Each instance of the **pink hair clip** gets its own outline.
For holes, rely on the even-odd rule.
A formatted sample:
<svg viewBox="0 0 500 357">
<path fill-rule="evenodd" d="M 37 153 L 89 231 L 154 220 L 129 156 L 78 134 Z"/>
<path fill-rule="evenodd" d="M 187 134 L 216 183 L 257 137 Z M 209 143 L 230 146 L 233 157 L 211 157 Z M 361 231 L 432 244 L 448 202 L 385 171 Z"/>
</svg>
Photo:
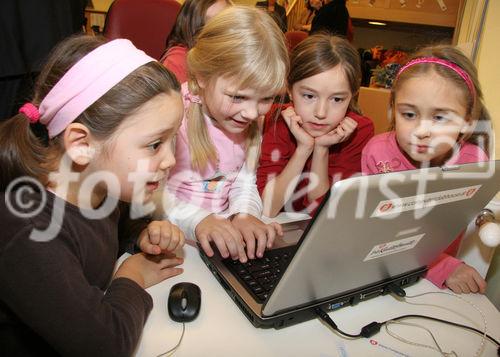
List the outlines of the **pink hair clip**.
<svg viewBox="0 0 500 357">
<path fill-rule="evenodd" d="M 202 102 L 199 96 L 198 95 L 194 95 L 188 92 L 184 94 L 184 99 L 193 103 L 200 104 L 202 104 Z"/>
<path fill-rule="evenodd" d="M 38 122 L 40 118 L 40 113 L 37 107 L 33 104 L 29 102 L 27 103 L 26 103 L 22 106 L 21 107 L 18 112 L 28 117 L 30 124 L 33 124 Z"/>
</svg>

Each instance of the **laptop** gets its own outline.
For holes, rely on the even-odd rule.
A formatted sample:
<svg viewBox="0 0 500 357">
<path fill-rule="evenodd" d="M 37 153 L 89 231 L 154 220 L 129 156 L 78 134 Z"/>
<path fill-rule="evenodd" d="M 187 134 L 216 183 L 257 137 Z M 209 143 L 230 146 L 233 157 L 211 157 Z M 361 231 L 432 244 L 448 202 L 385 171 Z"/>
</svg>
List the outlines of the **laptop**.
<svg viewBox="0 0 500 357">
<path fill-rule="evenodd" d="M 440 167 L 351 178 L 334 183 L 312 219 L 282 225 L 285 231 L 284 244 L 274 249 L 267 250 L 263 258 L 243 263 L 224 258 L 217 254 L 210 258 L 200 249 L 201 258 L 253 326 L 281 328 L 318 317 L 315 311 L 319 306 L 327 312 L 391 292 L 404 293 L 404 288 L 418 281 L 425 273 L 428 265 L 438 257 L 500 190 L 500 160 L 449 167 Z"/>
</svg>

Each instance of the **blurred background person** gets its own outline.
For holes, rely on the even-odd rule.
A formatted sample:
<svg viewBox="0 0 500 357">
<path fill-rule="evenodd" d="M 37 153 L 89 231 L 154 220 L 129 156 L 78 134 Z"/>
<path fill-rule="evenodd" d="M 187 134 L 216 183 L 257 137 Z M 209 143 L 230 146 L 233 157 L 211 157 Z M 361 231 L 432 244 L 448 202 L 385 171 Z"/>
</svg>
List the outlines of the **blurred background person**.
<svg viewBox="0 0 500 357">
<path fill-rule="evenodd" d="M 167 68 L 175 74 L 179 82 L 182 83 L 187 81 L 187 65 L 186 61 L 187 53 L 194 46 L 196 36 L 203 27 L 205 23 L 225 8 L 231 4 L 230 0 L 186 0 L 182 6 L 177 17 L 176 22 L 166 42 L 166 51 L 160 60 Z"/>
<path fill-rule="evenodd" d="M 0 119 L 6 119 L 16 114 L 20 106 L 25 102 L 33 88 L 34 80 L 40 72 L 41 66 L 54 45 L 69 35 L 83 31 L 84 19 L 84 11 L 88 0 L 2 0 L 0 15 L 0 51 L 2 55 L 0 59 Z"/>
<path fill-rule="evenodd" d="M 316 15 L 312 21 L 310 34 L 318 32 L 328 32 L 333 35 L 347 37 L 349 24 L 349 14 L 346 5 L 346 0 L 325 0 L 325 4 L 318 10 Z"/>
<path fill-rule="evenodd" d="M 308 32 L 311 30 L 311 25 L 312 21 L 319 10 L 323 5 L 323 0 L 306 0 L 305 5 L 307 11 L 303 13 L 303 15 L 295 29 Z"/>
<path fill-rule="evenodd" d="M 278 25 L 283 32 L 286 32 L 288 28 L 287 21 L 286 12 L 285 8 L 277 3 L 276 0 L 269 0 L 267 1 L 260 1 L 256 3 L 256 7 L 263 8 L 271 15 Z"/>
</svg>

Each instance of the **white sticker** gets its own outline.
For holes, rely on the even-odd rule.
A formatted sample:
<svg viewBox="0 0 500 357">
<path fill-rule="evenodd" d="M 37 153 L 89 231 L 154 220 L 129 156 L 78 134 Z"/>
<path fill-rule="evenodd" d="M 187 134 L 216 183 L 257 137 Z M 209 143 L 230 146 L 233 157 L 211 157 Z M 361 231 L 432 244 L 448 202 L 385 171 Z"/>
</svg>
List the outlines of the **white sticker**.
<svg viewBox="0 0 500 357">
<path fill-rule="evenodd" d="M 395 214 L 407 211 L 423 209 L 458 201 L 470 199 L 476 194 L 482 185 L 476 185 L 450 190 L 442 191 L 419 195 L 381 201 L 379 203 L 371 215 L 372 218 Z"/>
<path fill-rule="evenodd" d="M 383 243 L 375 246 L 372 249 L 368 254 L 363 261 L 366 261 L 401 252 L 414 248 L 420 240 L 425 234 L 420 234 L 414 236 L 401 239 L 390 242 Z"/>
</svg>

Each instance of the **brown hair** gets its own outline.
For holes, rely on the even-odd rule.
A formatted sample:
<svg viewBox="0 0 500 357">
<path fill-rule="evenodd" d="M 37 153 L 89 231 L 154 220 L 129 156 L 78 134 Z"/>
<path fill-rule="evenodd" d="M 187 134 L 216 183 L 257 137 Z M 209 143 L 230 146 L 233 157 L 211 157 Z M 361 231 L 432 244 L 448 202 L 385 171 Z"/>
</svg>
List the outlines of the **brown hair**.
<svg viewBox="0 0 500 357">
<path fill-rule="evenodd" d="M 291 55 L 290 72 L 288 76 L 288 85 L 290 89 L 293 84 L 301 80 L 324 72 L 339 65 L 344 69 L 352 95 L 348 110 L 361 114 L 357 102 L 357 95 L 360 87 L 362 74 L 361 73 L 360 57 L 356 49 L 346 40 L 340 37 L 334 36 L 324 33 L 309 36 L 295 47 Z"/>
<path fill-rule="evenodd" d="M 191 49 L 194 45 L 196 36 L 205 24 L 207 11 L 209 7 L 213 5 L 217 0 L 185 0 L 177 16 L 175 25 L 166 42 L 167 51 L 171 46 L 181 45 Z M 227 5 L 231 4 L 230 0 L 226 0 Z"/>
<path fill-rule="evenodd" d="M 179 93 L 180 87 L 174 76 L 160 64 L 156 62 L 150 62 L 140 67 L 131 73 L 85 110 L 74 122 L 78 122 L 86 126 L 94 137 L 100 140 L 107 139 L 114 133 L 125 117 L 133 113 L 139 107 L 158 95 L 163 93 L 170 94 L 172 90 Z M 61 140 L 65 132 L 49 140 L 45 127 L 41 124 L 30 124 L 28 118 L 23 114 L 19 114 L 0 124 L 0 164 L 2 168 L 0 176 L 0 189 L 4 190 L 13 179 L 23 176 L 30 176 L 40 181 L 42 185 L 47 185 L 49 172 L 54 170 L 63 154 L 64 150 Z M 106 42 L 105 38 L 78 35 L 67 39 L 54 48 L 35 85 L 32 103 L 38 107 L 43 99 L 68 70 L 77 62 L 87 54 Z"/>
<path fill-rule="evenodd" d="M 453 82 L 460 90 L 463 94 L 463 98 L 467 101 L 466 106 L 466 121 L 471 122 L 477 121 L 474 131 L 463 134 L 459 137 L 459 141 L 466 141 L 479 146 L 488 154 L 489 152 L 489 140 L 492 133 L 490 116 L 483 102 L 483 96 L 478 77 L 477 71 L 473 63 L 458 49 L 449 45 L 437 45 L 422 48 L 411 57 L 408 62 L 417 58 L 426 57 L 434 57 L 448 61 L 458 66 L 467 73 L 474 87 L 475 95 L 469 89 L 467 84 L 461 76 L 452 69 L 442 65 L 434 63 L 422 63 L 413 65 L 404 70 L 394 82 L 391 90 L 390 103 L 391 108 L 394 109 L 396 93 L 405 81 L 413 77 L 429 73 L 433 71 L 442 77 Z M 391 119 L 390 130 L 394 130 L 395 126 L 395 114 L 393 109 L 391 112 Z"/>
</svg>

